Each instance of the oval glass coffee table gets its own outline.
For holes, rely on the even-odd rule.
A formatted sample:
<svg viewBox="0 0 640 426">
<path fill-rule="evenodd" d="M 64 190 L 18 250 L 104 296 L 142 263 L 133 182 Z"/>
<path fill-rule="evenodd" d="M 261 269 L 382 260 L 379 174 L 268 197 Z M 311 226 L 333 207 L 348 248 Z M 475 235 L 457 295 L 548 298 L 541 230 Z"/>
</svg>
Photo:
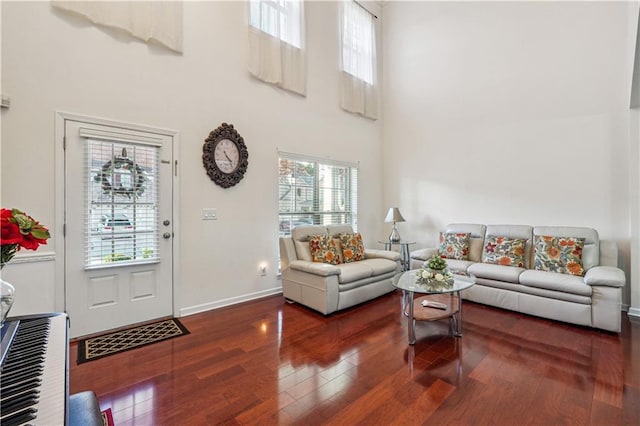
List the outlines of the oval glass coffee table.
<svg viewBox="0 0 640 426">
<path fill-rule="evenodd" d="M 432 284 L 422 282 L 416 275 L 417 270 L 411 270 L 396 275 L 393 280 L 393 285 L 403 291 L 403 313 L 408 319 L 408 341 L 410 345 L 415 344 L 415 320 L 429 321 L 450 318 L 450 329 L 452 334 L 459 338 L 462 334 L 462 299 L 460 295 L 460 291 L 467 289 L 475 284 L 475 277 L 471 276 L 454 274 L 453 283 L 443 283 L 439 282 Z M 424 295 L 414 299 L 415 292 Z M 445 306 L 436 307 L 438 303 Z M 432 302 L 436 302 L 435 307 Z"/>
</svg>

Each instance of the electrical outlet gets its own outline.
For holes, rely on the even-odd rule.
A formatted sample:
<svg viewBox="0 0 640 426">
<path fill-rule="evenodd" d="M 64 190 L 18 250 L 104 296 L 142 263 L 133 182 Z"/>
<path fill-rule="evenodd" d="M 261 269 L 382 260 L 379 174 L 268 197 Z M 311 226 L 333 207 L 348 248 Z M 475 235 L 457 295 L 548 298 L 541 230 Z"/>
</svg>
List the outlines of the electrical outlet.
<svg viewBox="0 0 640 426">
<path fill-rule="evenodd" d="M 217 220 L 217 210 L 215 209 L 203 209 L 202 212 L 202 220 Z"/>
<path fill-rule="evenodd" d="M 261 276 L 266 276 L 267 272 L 267 267 L 266 265 L 262 265 L 261 267 L 260 265 L 260 272 Z"/>
</svg>

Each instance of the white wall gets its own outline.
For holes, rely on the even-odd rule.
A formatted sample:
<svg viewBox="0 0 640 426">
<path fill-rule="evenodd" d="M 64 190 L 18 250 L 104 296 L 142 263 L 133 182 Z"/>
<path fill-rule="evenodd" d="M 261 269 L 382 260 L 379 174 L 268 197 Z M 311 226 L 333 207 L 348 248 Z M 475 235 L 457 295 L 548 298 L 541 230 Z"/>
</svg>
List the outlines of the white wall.
<svg viewBox="0 0 640 426">
<path fill-rule="evenodd" d="M 181 56 L 53 10 L 48 2 L 1 2 L 2 93 L 11 96 L 11 109 L 1 111 L 0 205 L 20 207 L 48 226 L 55 223 L 54 111 L 63 111 L 178 130 L 180 134 L 180 274 L 176 295 L 181 312 L 192 312 L 276 289 L 277 227 L 276 149 L 361 163 L 359 221 L 369 245 L 389 233 L 390 227 L 381 223 L 388 206 L 398 205 L 408 222 L 399 224 L 401 235 L 427 246 L 445 223 L 456 221 L 493 223 L 562 224 L 593 226 L 603 238 L 619 240 L 622 265 L 629 274 L 630 205 L 638 206 L 637 164 L 637 129 L 638 116 L 628 112 L 630 73 L 628 62 L 638 10 L 626 3 L 584 2 L 384 2 L 383 46 L 385 82 L 383 120 L 370 121 L 339 110 L 337 88 L 337 3 L 307 1 L 308 97 L 302 98 L 251 79 L 246 70 L 246 2 L 185 2 L 185 52 Z M 203 138 L 223 121 L 234 124 L 248 144 L 250 156 L 247 177 L 233 189 L 223 190 L 208 180 L 200 161 Z M 54 249 L 61 232 L 52 225 L 53 239 L 32 262 L 10 264 L 2 272 L 20 291 L 12 314 L 60 309 L 56 296 Z M 218 208 L 219 222 L 201 222 L 200 213 L 204 207 Z M 258 263 L 269 262 L 269 276 L 259 278 Z M 633 281 L 637 309 L 640 280 Z"/>
<path fill-rule="evenodd" d="M 639 16 L 640 2 L 636 1 L 628 4 L 629 11 L 630 45 L 629 56 L 630 64 L 633 68 L 633 80 L 634 84 L 630 98 L 633 108 L 629 110 L 630 120 L 630 142 L 631 150 L 629 159 L 630 167 L 630 207 L 631 219 L 630 282 L 629 315 L 636 318 L 640 318 L 640 192 L 640 109 L 637 104 L 640 99 L 640 48 Z"/>
<path fill-rule="evenodd" d="M 360 163 L 360 229 L 372 243 L 383 233 L 381 123 L 341 111 L 338 102 L 337 2 L 308 2 L 307 9 L 308 82 L 306 99 L 252 79 L 247 72 L 246 2 L 184 2 L 184 55 L 175 54 L 157 46 L 148 45 L 113 30 L 97 28 L 81 19 L 51 8 L 49 2 L 2 2 L 2 93 L 11 96 L 11 109 L 2 111 L 2 206 L 20 207 L 45 224 L 55 224 L 54 111 L 63 111 L 180 131 L 180 196 L 180 275 L 176 295 L 180 312 L 187 313 L 235 302 L 279 288 L 280 282 L 276 279 L 278 250 L 277 185 L 277 150 Z M 222 189 L 209 180 L 202 165 L 202 145 L 209 132 L 224 122 L 233 123 L 249 148 L 249 167 L 244 179 L 232 189 Z M 53 262 L 47 262 L 45 267 L 29 267 L 28 263 L 8 265 L 2 273 L 18 287 L 18 298 L 12 314 L 62 309 L 54 300 Z M 202 208 L 217 208 L 219 221 L 200 221 Z M 61 235 L 61 229 L 52 229 L 53 239 L 43 251 L 52 251 Z M 259 277 L 258 264 L 268 262 L 268 277 Z M 30 287 L 28 298 L 20 295 L 20 286 Z"/>
<path fill-rule="evenodd" d="M 631 72 L 629 65 L 632 20 L 628 16 L 630 9 L 625 2 L 388 2 L 384 8 L 385 83 L 384 88 L 384 205 L 398 205 L 408 222 L 400 225 L 402 236 L 432 246 L 438 232 L 446 223 L 455 222 L 590 226 L 598 230 L 601 238 L 618 240 L 622 267 L 629 273 L 630 230 L 629 171 L 630 140 L 629 103 Z M 625 303 L 630 299 L 626 288 Z"/>
</svg>

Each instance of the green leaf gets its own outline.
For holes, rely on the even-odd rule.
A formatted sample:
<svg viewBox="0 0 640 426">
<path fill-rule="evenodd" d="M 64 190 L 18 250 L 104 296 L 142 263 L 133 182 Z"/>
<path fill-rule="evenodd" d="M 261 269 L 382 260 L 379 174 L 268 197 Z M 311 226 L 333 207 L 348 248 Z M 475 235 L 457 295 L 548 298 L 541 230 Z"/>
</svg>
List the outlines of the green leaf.
<svg viewBox="0 0 640 426">
<path fill-rule="evenodd" d="M 49 231 L 44 228 L 36 228 L 32 229 L 31 233 L 35 238 L 40 239 L 46 239 L 50 238 L 50 234 Z"/>
</svg>

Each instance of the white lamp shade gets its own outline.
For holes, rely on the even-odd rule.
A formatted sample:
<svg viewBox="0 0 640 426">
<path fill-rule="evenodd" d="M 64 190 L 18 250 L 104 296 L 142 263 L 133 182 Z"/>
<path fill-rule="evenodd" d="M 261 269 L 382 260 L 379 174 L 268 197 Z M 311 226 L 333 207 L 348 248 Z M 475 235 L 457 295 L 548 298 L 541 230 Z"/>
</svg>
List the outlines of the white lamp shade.
<svg viewBox="0 0 640 426">
<path fill-rule="evenodd" d="M 394 207 L 390 208 L 386 216 L 385 221 L 386 222 L 405 222 L 405 220 L 397 207 Z"/>
</svg>

